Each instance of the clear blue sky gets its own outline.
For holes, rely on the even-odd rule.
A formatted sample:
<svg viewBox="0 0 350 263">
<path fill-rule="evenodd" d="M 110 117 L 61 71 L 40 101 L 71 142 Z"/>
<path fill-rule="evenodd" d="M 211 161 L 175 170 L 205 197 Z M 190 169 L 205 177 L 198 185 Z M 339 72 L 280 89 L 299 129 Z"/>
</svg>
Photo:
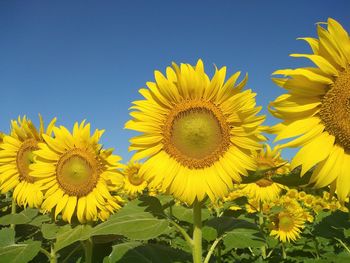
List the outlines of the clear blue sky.
<svg viewBox="0 0 350 263">
<path fill-rule="evenodd" d="M 8 133 L 10 120 L 24 113 L 37 122 L 37 115 L 40 111 L 46 120 L 58 116 L 58 123 L 71 128 L 74 122 L 86 119 L 92 123 L 92 127 L 107 129 L 102 141 L 106 147 L 114 147 L 116 153 L 121 155 L 126 162 L 131 155 L 128 151 L 128 138 L 135 133 L 123 129 L 124 123 L 129 119 L 128 110 L 132 101 L 139 98 L 138 89 L 154 79 L 153 72 L 156 68 L 162 71 L 173 61 L 179 63 L 184 62 L 194 64 L 198 58 L 202 58 L 209 73 L 213 73 L 213 63 L 219 67 L 226 65 L 230 74 L 240 70 L 249 74 L 248 87 L 258 93 L 257 103 L 264 107 L 265 114 L 268 103 L 283 91 L 272 83 L 270 74 L 277 69 L 309 65 L 308 61 L 288 57 L 290 53 L 309 53 L 308 45 L 302 41 L 296 41 L 297 37 L 316 36 L 315 23 L 332 17 L 340 22 L 350 32 L 350 1 L 301 1 L 183 1 L 19 1 L 1 0 L 0 5 L 0 130 Z M 275 119 L 268 115 L 267 124 L 276 123 Z M 283 154 L 287 159 L 292 155 L 293 151 L 287 151 Z"/>
</svg>

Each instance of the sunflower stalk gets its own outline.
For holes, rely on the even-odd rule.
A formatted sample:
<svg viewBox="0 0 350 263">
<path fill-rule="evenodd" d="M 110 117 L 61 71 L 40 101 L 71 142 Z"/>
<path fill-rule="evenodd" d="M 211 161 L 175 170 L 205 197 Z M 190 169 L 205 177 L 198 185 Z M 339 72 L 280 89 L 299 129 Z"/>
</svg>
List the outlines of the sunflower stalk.
<svg viewBox="0 0 350 263">
<path fill-rule="evenodd" d="M 260 200 L 259 207 L 260 205 L 259 220 L 259 224 L 261 233 L 264 233 L 263 229 L 264 225 L 264 216 L 262 210 L 262 203 Z M 261 247 L 261 253 L 262 259 L 266 259 L 266 246 L 264 245 L 262 246 Z"/>
<path fill-rule="evenodd" d="M 93 247 L 93 242 L 91 238 L 88 239 L 83 242 L 84 246 L 85 258 L 85 262 L 88 263 L 92 263 Z"/>
<path fill-rule="evenodd" d="M 195 263 L 201 263 L 202 261 L 202 225 L 201 206 L 202 206 L 200 202 L 196 200 L 193 205 L 193 223 L 194 227 L 193 232 L 193 245 L 192 249 L 193 261 Z"/>
<path fill-rule="evenodd" d="M 11 208 L 11 213 L 12 215 L 16 214 L 16 204 L 17 206 L 15 198 L 12 197 Z M 15 224 L 11 224 L 10 227 L 11 229 L 15 229 Z"/>
</svg>

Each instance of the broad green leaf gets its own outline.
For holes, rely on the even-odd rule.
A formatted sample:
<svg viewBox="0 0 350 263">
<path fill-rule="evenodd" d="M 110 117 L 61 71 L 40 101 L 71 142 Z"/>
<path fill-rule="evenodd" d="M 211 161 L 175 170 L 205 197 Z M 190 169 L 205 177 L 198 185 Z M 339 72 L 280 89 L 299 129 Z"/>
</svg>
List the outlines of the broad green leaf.
<svg viewBox="0 0 350 263">
<path fill-rule="evenodd" d="M 108 220 L 100 224 L 93 228 L 91 234 L 92 236 L 113 234 L 116 235 L 123 235 L 131 239 L 142 240 L 146 240 L 157 237 L 165 232 L 168 228 L 168 224 L 167 220 L 158 218 L 154 216 L 149 212 L 146 212 L 148 206 L 144 206 L 143 201 L 136 200 L 129 203 L 118 212 L 110 217 Z"/>
<path fill-rule="evenodd" d="M 193 211 L 191 208 L 185 207 L 181 205 L 174 205 L 172 208 L 172 215 L 178 219 L 178 220 L 183 221 L 188 223 L 193 224 Z M 205 207 L 203 207 L 202 210 L 202 221 L 204 221 L 210 218 L 211 215 L 210 214 L 209 210 Z"/>
<path fill-rule="evenodd" d="M 52 219 L 46 214 L 44 215 L 39 215 L 33 218 L 28 224 L 39 227 L 43 224 L 43 223 L 48 222 Z"/>
<path fill-rule="evenodd" d="M 309 183 L 312 173 L 312 171 L 307 172 L 304 176 L 300 177 L 300 173 L 299 169 L 295 169 L 295 170 L 288 174 L 282 175 L 275 174 L 275 175 L 271 177 L 272 181 L 276 182 L 277 183 L 291 187 L 294 187 L 306 185 Z"/>
<path fill-rule="evenodd" d="M 0 230 L 0 247 L 9 245 L 14 244 L 15 240 L 15 233 L 13 229 L 11 228 L 4 228 Z"/>
<path fill-rule="evenodd" d="M 56 239 L 56 235 L 60 228 L 58 225 L 54 224 L 43 224 L 41 228 L 41 231 L 44 238 L 49 240 Z M 67 225 L 65 226 L 64 227 L 68 230 L 66 231 L 70 231 L 70 227 Z"/>
<path fill-rule="evenodd" d="M 144 244 L 140 242 L 127 242 L 129 243 L 124 243 L 113 246 L 112 252 L 109 256 L 104 259 L 103 263 L 112 263 L 116 262 L 121 263 L 161 263 L 190 262 L 191 258 L 189 254 L 184 252 L 180 250 L 175 249 L 156 244 Z"/>
<path fill-rule="evenodd" d="M 59 229 L 56 236 L 56 243 L 54 244 L 54 248 L 56 252 L 72 244 L 77 241 L 81 241 L 86 240 L 89 238 L 91 233 L 92 227 L 88 225 L 79 225 L 75 228 L 71 229 L 69 225 L 67 225 Z"/>
<path fill-rule="evenodd" d="M 321 237 L 328 238 L 337 238 L 342 239 L 345 237 L 344 234 L 344 229 L 348 229 L 350 227 L 349 214 L 344 212 L 338 211 L 336 211 L 329 215 L 322 218 L 322 219 L 319 223 L 314 226 L 313 234 L 314 234 Z"/>
<path fill-rule="evenodd" d="M 12 214 L 6 215 L 0 218 L 0 225 L 21 224 L 26 224 L 32 221 L 33 218 L 38 215 L 38 210 L 36 209 L 28 208 L 17 214 Z"/>
<path fill-rule="evenodd" d="M 216 239 L 217 237 L 217 232 L 214 228 L 206 226 L 205 225 L 202 229 L 202 235 L 204 240 L 208 241 L 212 241 Z"/>
<path fill-rule="evenodd" d="M 21 243 L 14 243 L 14 238 L 15 234 L 13 230 L 8 228 L 0 230 L 0 262 L 13 263 L 24 263 L 28 262 L 34 258 L 38 253 L 40 249 L 41 243 L 40 241 L 35 241 L 29 240 L 25 242 Z"/>
<path fill-rule="evenodd" d="M 225 233 L 238 228 L 245 228 L 257 230 L 258 229 L 256 225 L 256 224 L 247 221 L 242 219 L 238 219 L 231 217 L 227 216 L 223 216 L 218 218 L 214 218 L 206 222 L 205 226 L 206 225 L 213 228 L 217 231 L 218 236 L 220 236 L 224 234 Z"/>
<path fill-rule="evenodd" d="M 223 239 L 223 242 L 225 246 L 225 249 L 223 253 L 227 253 L 229 251 L 234 248 L 240 248 L 255 247 L 255 248 L 263 246 L 265 244 L 265 240 L 264 239 L 257 229 L 245 228 L 236 228 L 226 234 Z"/>
</svg>

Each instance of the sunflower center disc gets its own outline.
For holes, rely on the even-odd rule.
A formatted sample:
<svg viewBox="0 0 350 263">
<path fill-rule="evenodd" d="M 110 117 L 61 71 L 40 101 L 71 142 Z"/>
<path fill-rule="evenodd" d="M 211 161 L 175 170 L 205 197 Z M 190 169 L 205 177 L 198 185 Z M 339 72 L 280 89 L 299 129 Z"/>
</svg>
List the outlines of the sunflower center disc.
<svg viewBox="0 0 350 263">
<path fill-rule="evenodd" d="M 273 182 L 267 179 L 263 178 L 255 182 L 259 187 L 267 187 L 273 184 Z"/>
<path fill-rule="evenodd" d="M 143 179 L 138 173 L 139 169 L 135 167 L 132 167 L 129 171 L 128 178 L 129 182 L 133 185 L 137 186 L 142 184 L 143 183 Z"/>
<path fill-rule="evenodd" d="M 74 149 L 68 152 L 67 152 L 59 159 L 56 170 L 58 182 L 65 192 L 69 195 L 81 197 L 86 195 L 90 193 L 95 187 L 97 183 L 99 177 L 100 171 L 98 163 L 96 159 L 89 153 L 85 151 L 78 149 Z"/>
<path fill-rule="evenodd" d="M 294 225 L 294 221 L 290 214 L 281 212 L 279 216 L 279 221 L 278 226 L 279 224 L 279 229 L 283 231 L 288 231 L 292 230 Z"/>
<path fill-rule="evenodd" d="M 23 142 L 17 154 L 16 161 L 17 166 L 20 176 L 20 180 L 23 180 L 32 183 L 34 182 L 34 178 L 30 176 L 29 175 L 29 165 L 33 163 L 34 162 L 34 158 L 33 151 L 38 149 L 37 142 L 35 139 L 28 139 Z"/>
<path fill-rule="evenodd" d="M 187 101 L 175 107 L 170 114 L 164 127 L 164 150 L 182 164 L 190 168 L 203 168 L 210 165 L 219 159 L 228 148 L 230 144 L 229 133 L 229 127 L 224 117 L 219 109 L 211 103 L 197 100 L 199 101 Z"/>
<path fill-rule="evenodd" d="M 322 104 L 320 112 L 320 117 L 323 122 L 325 126 L 325 130 L 336 138 L 336 143 L 343 147 L 346 151 L 350 151 L 350 69 L 348 68 L 340 73 L 334 84 L 324 97 L 322 101 Z"/>
</svg>

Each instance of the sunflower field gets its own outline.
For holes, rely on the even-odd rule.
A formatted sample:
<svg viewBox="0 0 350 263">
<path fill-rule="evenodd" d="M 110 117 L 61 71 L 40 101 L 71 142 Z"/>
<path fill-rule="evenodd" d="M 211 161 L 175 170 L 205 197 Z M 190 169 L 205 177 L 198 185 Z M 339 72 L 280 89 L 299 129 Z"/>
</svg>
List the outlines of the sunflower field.
<svg viewBox="0 0 350 263">
<path fill-rule="evenodd" d="M 192 262 L 196 263 L 265 262 L 350 262 L 350 173 L 350 40 L 347 31 L 334 19 L 329 18 L 327 22 L 317 24 L 318 38 L 302 38 L 311 46 L 312 54 L 291 54 L 292 57 L 306 58 L 314 62 L 314 67 L 275 70 L 272 80 L 286 91 L 269 104 L 269 112 L 281 122 L 271 127 L 264 125 L 265 118 L 255 100 L 257 93 L 245 88 L 248 79 L 247 75 L 240 77 L 240 72 L 226 77 L 226 67 L 215 68 L 215 74 L 210 78 L 206 73 L 201 59 L 195 65 L 174 63 L 163 72 L 155 71 L 154 80 L 138 91 L 143 98 L 132 103 L 129 121 L 125 124 L 125 128 L 139 133 L 130 140 L 131 159 L 124 163 L 114 150 L 104 148 L 100 141 L 105 130 L 92 130 L 89 122 L 76 122 L 72 128 L 59 125 L 56 118 L 46 121 L 40 115 L 38 128 L 25 115 L 11 121 L 11 129 L 8 134 L 0 133 L 0 263 L 43 262 L 107 262 L 145 263 Z M 297 146 L 299 150 L 290 162 L 281 158 L 281 151 Z M 268 142 L 267 136 L 274 136 L 273 142 Z"/>
</svg>

